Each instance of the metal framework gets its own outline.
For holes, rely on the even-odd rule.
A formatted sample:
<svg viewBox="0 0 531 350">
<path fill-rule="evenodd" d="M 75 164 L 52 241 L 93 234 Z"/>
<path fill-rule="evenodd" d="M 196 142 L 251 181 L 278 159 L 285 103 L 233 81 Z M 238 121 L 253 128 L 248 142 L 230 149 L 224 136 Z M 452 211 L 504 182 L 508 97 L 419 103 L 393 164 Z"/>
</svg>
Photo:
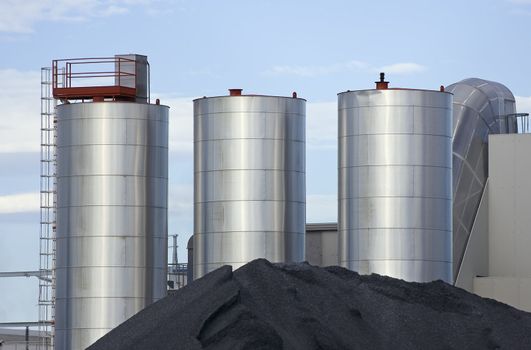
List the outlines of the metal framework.
<svg viewBox="0 0 531 350">
<path fill-rule="evenodd" d="M 188 283 L 187 275 L 188 271 L 188 263 L 179 263 L 175 264 L 171 262 L 168 267 L 168 281 L 170 282 L 169 289 L 172 290 L 177 290 L 185 287 Z"/>
<path fill-rule="evenodd" d="M 517 113 L 513 115 L 512 116 L 516 119 L 517 127 L 517 132 L 520 133 L 531 133 L 531 124 L 530 122 L 529 113 Z M 509 117 L 511 116 L 510 114 Z"/>
<path fill-rule="evenodd" d="M 54 325 L 55 283 L 55 232 L 56 196 L 55 187 L 56 183 L 55 176 L 55 140 L 56 136 L 55 129 L 55 108 L 57 103 L 52 94 L 52 68 L 41 68 L 41 149 L 40 172 L 40 248 L 39 271 L 41 278 L 39 278 L 39 297 L 38 301 L 39 309 L 38 327 L 39 331 L 39 349 L 48 349 L 53 346 Z"/>
<path fill-rule="evenodd" d="M 176 290 L 182 288 L 188 284 L 187 278 L 188 264 L 186 263 L 179 263 L 178 258 L 178 234 L 167 237 L 172 239 L 172 243 L 168 245 L 172 252 L 172 258 L 171 262 L 168 262 L 168 274 L 169 290 Z"/>
</svg>

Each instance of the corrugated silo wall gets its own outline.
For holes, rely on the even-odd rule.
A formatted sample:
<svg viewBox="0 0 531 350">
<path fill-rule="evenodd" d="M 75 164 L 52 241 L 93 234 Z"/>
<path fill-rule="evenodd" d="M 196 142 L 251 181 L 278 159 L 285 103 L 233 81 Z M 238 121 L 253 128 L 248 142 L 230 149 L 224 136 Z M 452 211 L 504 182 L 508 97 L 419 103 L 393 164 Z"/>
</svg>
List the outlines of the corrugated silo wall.
<svg viewBox="0 0 531 350">
<path fill-rule="evenodd" d="M 130 102 L 66 103 L 57 107 L 57 250 L 56 277 L 56 350 L 84 349 L 115 327 L 151 303 L 166 295 L 167 264 L 167 200 L 168 172 L 168 107 Z"/>
<path fill-rule="evenodd" d="M 452 174 L 451 151 L 452 113 L 452 94 L 436 91 L 405 89 L 373 90 L 351 91 L 339 94 L 339 172 L 338 209 L 339 259 L 341 265 L 363 274 L 377 273 L 407 280 L 422 282 L 440 279 L 450 282 L 452 278 L 452 214 L 451 209 L 452 197 L 451 184 Z"/>
<path fill-rule="evenodd" d="M 305 100 L 297 98 L 253 95 L 242 95 L 205 98 L 194 100 L 194 263 L 193 270 L 195 279 L 223 265 L 230 265 L 237 268 L 256 258 L 265 258 L 273 262 L 296 262 L 304 260 L 305 210 Z"/>
</svg>

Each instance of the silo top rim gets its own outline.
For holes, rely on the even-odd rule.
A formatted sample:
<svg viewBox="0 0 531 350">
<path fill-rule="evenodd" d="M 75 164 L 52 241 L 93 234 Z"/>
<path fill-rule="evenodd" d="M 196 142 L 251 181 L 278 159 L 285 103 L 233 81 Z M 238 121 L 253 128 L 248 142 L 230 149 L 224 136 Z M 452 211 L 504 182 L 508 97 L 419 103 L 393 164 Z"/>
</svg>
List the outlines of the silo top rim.
<svg viewBox="0 0 531 350">
<path fill-rule="evenodd" d="M 228 95 L 212 96 L 205 96 L 192 100 L 195 101 L 193 102 L 207 99 L 220 98 L 238 98 L 257 97 L 280 98 L 281 98 L 293 100 L 301 100 L 306 102 L 307 100 L 303 98 L 287 96 L 270 95 L 254 94 L 241 94 L 243 95 L 233 96 Z"/>
<path fill-rule="evenodd" d="M 349 90 L 341 92 L 336 95 L 338 95 L 355 92 L 374 91 L 386 91 L 390 90 L 395 91 L 412 91 L 423 92 L 444 93 L 452 95 L 453 95 L 453 93 L 446 91 L 435 90 L 427 89 L 423 89 L 403 88 L 389 88 L 385 89 L 369 89 L 353 90 Z"/>
<path fill-rule="evenodd" d="M 97 102 L 92 101 L 88 101 L 86 102 L 73 102 L 58 104 L 58 106 L 70 105 L 74 106 L 77 105 L 81 105 L 86 104 L 84 105 L 101 104 L 115 104 L 113 105 L 124 104 L 144 105 L 151 106 L 159 106 L 167 108 L 171 108 L 170 107 L 169 105 L 152 103 L 145 102 L 125 101 L 95 101 Z"/>
</svg>

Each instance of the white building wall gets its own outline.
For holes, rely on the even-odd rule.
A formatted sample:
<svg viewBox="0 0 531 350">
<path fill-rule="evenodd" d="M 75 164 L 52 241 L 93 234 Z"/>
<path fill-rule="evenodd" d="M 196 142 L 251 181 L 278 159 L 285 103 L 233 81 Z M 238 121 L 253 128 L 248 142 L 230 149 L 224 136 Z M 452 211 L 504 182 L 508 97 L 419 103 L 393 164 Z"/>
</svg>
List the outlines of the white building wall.
<svg viewBox="0 0 531 350">
<path fill-rule="evenodd" d="M 306 232 L 305 249 L 306 253 L 305 260 L 313 265 L 324 267 L 325 266 L 329 266 L 338 265 L 338 244 L 337 223 L 315 223 L 306 225 Z"/>
<path fill-rule="evenodd" d="M 489 181 L 487 180 L 486 184 L 474 222 L 464 254 L 462 263 L 455 280 L 455 286 L 462 288 L 470 292 L 474 293 L 474 278 L 477 276 L 488 276 L 489 272 L 489 263 L 488 254 L 489 250 L 488 229 L 489 216 L 488 207 L 488 195 Z"/>
<path fill-rule="evenodd" d="M 474 292 L 485 297 L 493 298 L 527 311 L 531 311 L 531 134 L 489 135 L 489 148 L 488 229 L 489 255 L 488 277 L 475 277 L 474 282 Z"/>
<path fill-rule="evenodd" d="M 531 134 L 514 134 L 510 135 L 493 135 L 489 137 L 489 183 L 489 196 L 491 200 L 489 204 L 489 251 L 489 275 L 494 276 L 531 277 Z"/>
<path fill-rule="evenodd" d="M 531 278 L 507 277 L 483 277 L 474 279 L 474 290 L 478 295 L 496 300 L 505 303 L 522 310 L 529 312 L 531 312 Z"/>
</svg>

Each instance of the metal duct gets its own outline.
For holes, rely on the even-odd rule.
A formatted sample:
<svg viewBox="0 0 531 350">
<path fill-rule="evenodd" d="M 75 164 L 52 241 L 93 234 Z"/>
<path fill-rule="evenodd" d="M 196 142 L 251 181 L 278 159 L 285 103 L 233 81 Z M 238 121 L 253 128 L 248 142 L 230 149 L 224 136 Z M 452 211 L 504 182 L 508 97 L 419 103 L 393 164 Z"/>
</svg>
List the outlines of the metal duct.
<svg viewBox="0 0 531 350">
<path fill-rule="evenodd" d="M 256 258 L 265 258 L 273 262 L 296 262 L 304 260 L 305 210 L 305 100 L 294 97 L 285 97 L 250 95 L 241 95 L 241 90 L 232 88 L 230 96 L 203 98 L 194 100 L 194 260 L 194 279 L 224 265 L 230 265 L 237 268 Z"/>
<path fill-rule="evenodd" d="M 445 90 L 454 94 L 453 111 L 453 194 L 454 198 L 453 211 L 453 226 L 454 276 L 458 274 L 468 240 L 477 212 L 488 174 L 488 135 L 492 134 L 517 132 L 515 116 L 516 111 L 515 98 L 509 89 L 500 83 L 474 78 L 470 78 L 448 86 Z"/>
<path fill-rule="evenodd" d="M 339 189 L 338 193 L 339 245 L 339 264 L 362 274 L 378 273 L 410 281 L 424 282 L 440 279 L 448 282 L 452 281 L 452 191 L 451 135 L 452 127 L 452 95 L 446 92 L 406 89 L 388 89 L 382 76 L 378 90 L 347 91 L 338 95 L 339 137 Z"/>
<path fill-rule="evenodd" d="M 166 295 L 167 261 L 168 112 L 167 106 L 128 102 L 66 103 L 57 107 L 57 189 L 56 338 L 56 350 L 84 349 L 115 327 L 151 303 Z"/>
</svg>

